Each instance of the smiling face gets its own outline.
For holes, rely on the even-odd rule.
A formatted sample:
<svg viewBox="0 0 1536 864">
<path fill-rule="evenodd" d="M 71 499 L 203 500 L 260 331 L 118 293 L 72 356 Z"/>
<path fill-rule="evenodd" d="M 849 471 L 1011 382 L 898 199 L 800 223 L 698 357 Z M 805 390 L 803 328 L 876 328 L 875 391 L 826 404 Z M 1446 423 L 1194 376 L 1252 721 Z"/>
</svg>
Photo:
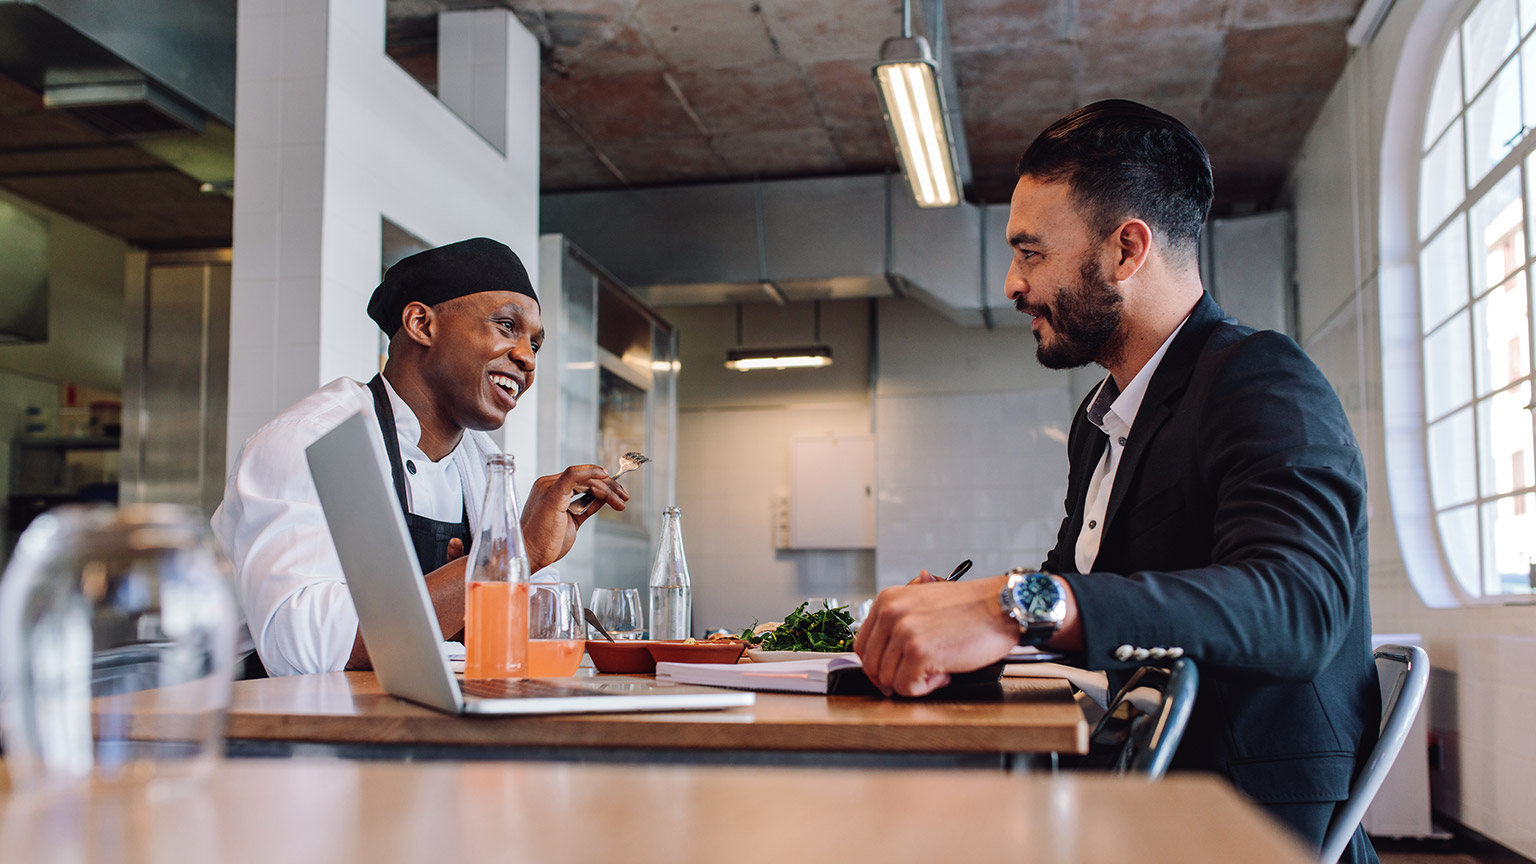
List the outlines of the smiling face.
<svg viewBox="0 0 1536 864">
<path fill-rule="evenodd" d="M 535 356 L 545 336 L 537 301 L 523 294 L 493 290 L 469 295 L 431 307 L 437 327 L 422 363 L 422 377 L 430 389 L 435 404 L 445 417 L 460 428 L 487 431 L 501 427 L 507 414 L 534 382 Z"/>
<path fill-rule="evenodd" d="M 1078 207 L 1071 200 L 1069 183 L 1062 181 L 1049 182 L 1026 176 L 1019 179 L 1012 198 L 1006 236 L 1014 255 L 1005 281 L 1005 294 L 1019 311 L 1032 316 L 1032 331 L 1037 343 L 1037 360 L 1050 369 L 1072 368 L 1094 362 L 1106 363 L 1115 359 L 1121 350 L 1123 297 L 1115 285 L 1106 277 L 1102 257 L 1105 238 L 1093 237 Z"/>
</svg>

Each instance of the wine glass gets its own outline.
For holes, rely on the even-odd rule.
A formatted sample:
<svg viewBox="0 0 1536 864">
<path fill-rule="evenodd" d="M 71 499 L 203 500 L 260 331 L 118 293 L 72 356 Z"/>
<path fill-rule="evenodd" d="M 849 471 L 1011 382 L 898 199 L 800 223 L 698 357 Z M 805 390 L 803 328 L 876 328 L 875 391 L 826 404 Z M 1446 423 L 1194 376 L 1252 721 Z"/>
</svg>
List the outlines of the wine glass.
<svg viewBox="0 0 1536 864">
<path fill-rule="evenodd" d="M 529 604 L 529 677 L 569 677 L 575 675 L 582 658 L 585 634 L 579 586 L 572 582 L 536 583 L 530 585 Z"/>
<path fill-rule="evenodd" d="M 615 640 L 632 640 L 644 638 L 644 626 L 640 594 L 638 588 L 596 588 L 593 593 L 593 612 L 607 628 Z"/>
</svg>

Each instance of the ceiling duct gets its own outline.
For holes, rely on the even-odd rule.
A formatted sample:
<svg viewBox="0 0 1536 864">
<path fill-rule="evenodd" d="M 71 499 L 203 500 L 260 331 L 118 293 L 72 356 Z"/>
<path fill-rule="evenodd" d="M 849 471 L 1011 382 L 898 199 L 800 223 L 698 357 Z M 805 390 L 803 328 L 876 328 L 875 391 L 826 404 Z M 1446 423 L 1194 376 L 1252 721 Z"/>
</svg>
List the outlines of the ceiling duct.
<svg viewBox="0 0 1536 864">
<path fill-rule="evenodd" d="M 64 111 L 111 137 L 121 139 L 143 138 L 202 132 L 205 124 L 204 113 L 195 106 L 132 68 L 111 69 L 48 69 L 45 76 L 44 103 L 45 108 Z"/>
<path fill-rule="evenodd" d="M 200 131 L 205 116 L 231 126 L 234 120 L 236 0 L 141 0 L 105 3 L 98 0 L 0 0 L 0 73 L 45 96 L 47 105 L 70 113 L 118 138 Z"/>
</svg>

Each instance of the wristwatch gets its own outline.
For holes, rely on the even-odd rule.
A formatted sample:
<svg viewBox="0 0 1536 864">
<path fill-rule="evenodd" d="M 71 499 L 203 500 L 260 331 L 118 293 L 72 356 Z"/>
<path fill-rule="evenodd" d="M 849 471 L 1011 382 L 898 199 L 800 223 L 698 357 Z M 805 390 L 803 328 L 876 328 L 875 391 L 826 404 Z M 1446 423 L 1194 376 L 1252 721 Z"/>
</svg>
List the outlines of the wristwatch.
<svg viewBox="0 0 1536 864">
<path fill-rule="evenodd" d="M 999 605 L 1003 614 L 1017 623 L 1020 630 L 1019 645 L 1038 646 L 1049 640 L 1061 626 L 1066 614 L 1065 597 L 1054 579 L 1048 573 L 1028 572 L 1019 567 L 1009 572 L 1008 580 L 999 594 Z"/>
</svg>

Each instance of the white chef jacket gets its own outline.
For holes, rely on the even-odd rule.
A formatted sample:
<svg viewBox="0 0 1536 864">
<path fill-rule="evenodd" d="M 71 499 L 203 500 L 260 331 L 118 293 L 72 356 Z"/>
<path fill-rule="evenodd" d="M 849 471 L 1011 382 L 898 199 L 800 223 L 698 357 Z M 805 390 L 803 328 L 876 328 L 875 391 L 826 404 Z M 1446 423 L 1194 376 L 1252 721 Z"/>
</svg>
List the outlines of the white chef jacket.
<svg viewBox="0 0 1536 864">
<path fill-rule="evenodd" d="M 1085 501 L 1084 517 L 1075 548 L 1075 562 L 1080 573 L 1090 573 L 1098 555 L 1108 503 L 1115 483 L 1119 463 L 1150 381 L 1170 345 L 1185 325 L 1181 322 L 1122 392 L 1118 389 L 1112 375 L 1106 376 L 1086 411 L 1087 419 L 1108 436 L 1108 443 L 1091 479 Z"/>
<path fill-rule="evenodd" d="M 269 674 L 273 676 L 343 670 L 357 634 L 358 620 L 306 461 L 305 448 L 360 411 L 374 435 L 380 435 L 372 393 L 366 385 L 343 377 L 312 393 L 267 423 L 245 442 L 227 477 L 224 499 L 212 519 L 212 529 L 235 568 L 235 589 L 252 640 Z M 456 523 L 467 513 L 472 534 L 479 524 L 479 508 L 486 483 L 485 457 L 500 451 L 487 434 L 467 429 L 456 450 L 435 464 L 419 449 L 420 425 L 413 411 L 385 382 L 392 406 L 402 460 L 417 470 L 404 472 L 410 512 L 427 518 Z M 394 489 L 387 458 L 378 466 L 390 489 Z"/>
</svg>

